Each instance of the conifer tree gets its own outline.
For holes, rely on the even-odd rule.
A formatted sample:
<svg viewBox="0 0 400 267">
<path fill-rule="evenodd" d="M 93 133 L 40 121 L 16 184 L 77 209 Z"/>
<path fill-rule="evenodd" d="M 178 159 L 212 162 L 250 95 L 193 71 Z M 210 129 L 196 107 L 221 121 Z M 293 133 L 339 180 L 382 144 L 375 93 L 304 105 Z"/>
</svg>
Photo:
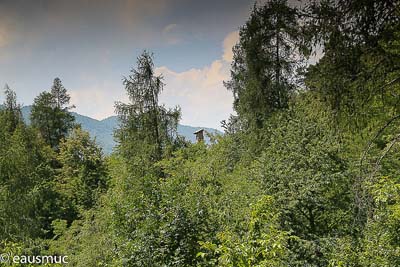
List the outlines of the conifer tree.
<svg viewBox="0 0 400 267">
<path fill-rule="evenodd" d="M 274 111 L 287 108 L 290 94 L 295 90 L 296 80 L 296 72 L 301 64 L 301 56 L 304 51 L 300 49 L 301 40 L 296 9 L 289 7 L 286 0 L 272 0 L 260 7 L 255 5 L 250 18 L 240 31 L 240 42 L 233 48 L 234 56 L 231 72 L 231 80 L 224 85 L 234 93 L 234 108 L 242 121 L 258 128 L 262 127 L 264 122 Z"/>
<path fill-rule="evenodd" d="M 54 150 L 58 151 L 60 141 L 67 136 L 68 132 L 73 128 L 75 119 L 73 115 L 68 112 L 72 107 L 67 106 L 69 103 L 70 97 L 67 93 L 66 89 L 62 86 L 60 79 L 56 78 L 50 94 L 49 92 L 42 92 L 39 96 L 35 98 L 31 113 L 31 119 L 32 125 L 38 129 L 45 140 Z"/>
<path fill-rule="evenodd" d="M 9 131 L 12 132 L 16 129 L 19 123 L 23 122 L 22 117 L 21 109 L 21 105 L 17 103 L 17 98 L 16 94 L 13 90 L 9 88 L 8 84 L 6 84 L 4 89 L 5 99 L 4 104 L 3 102 L 3 107 L 5 114 L 7 117 Z"/>
<path fill-rule="evenodd" d="M 51 89 L 51 93 L 55 100 L 56 106 L 60 109 L 69 104 L 70 98 L 70 97 L 67 93 L 67 92 L 66 88 L 62 85 L 61 81 L 59 78 L 55 78 Z"/>
<path fill-rule="evenodd" d="M 117 138 L 120 144 L 119 147 L 121 153 L 130 160 L 139 155 L 142 162 L 150 163 L 160 160 L 168 148 L 174 145 L 177 134 L 177 126 L 180 115 L 180 109 L 177 107 L 173 109 L 167 109 L 163 106 L 159 105 L 158 98 L 163 89 L 162 75 L 155 75 L 152 55 L 145 51 L 138 57 L 137 64 L 137 69 L 132 69 L 130 75 L 124 78 L 123 82 L 130 100 L 128 104 L 116 102 L 116 110 L 121 122 L 121 128 L 117 133 Z"/>
</svg>

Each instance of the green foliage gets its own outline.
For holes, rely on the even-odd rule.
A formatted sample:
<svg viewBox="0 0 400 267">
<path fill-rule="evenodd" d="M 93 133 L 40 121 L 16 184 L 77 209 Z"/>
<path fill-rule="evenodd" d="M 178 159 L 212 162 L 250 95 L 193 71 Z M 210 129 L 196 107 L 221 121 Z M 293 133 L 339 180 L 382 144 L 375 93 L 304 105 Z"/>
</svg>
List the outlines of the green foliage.
<svg viewBox="0 0 400 267">
<path fill-rule="evenodd" d="M 217 234 L 219 245 L 208 242 L 200 242 L 202 248 L 209 252 L 200 252 L 196 255 L 204 260 L 204 266 L 236 266 L 240 267 L 255 266 L 285 266 L 285 259 L 287 256 L 287 252 L 288 233 L 279 229 L 279 214 L 277 210 L 272 197 L 268 196 L 263 196 L 252 208 L 251 217 L 245 228 L 245 232 L 239 235 L 229 232 L 222 232 Z"/>
<path fill-rule="evenodd" d="M 351 232 L 352 214 L 352 199 L 351 188 L 353 181 L 344 160 L 340 157 L 339 140 L 325 125 L 322 118 L 316 119 L 303 113 L 302 109 L 294 106 L 289 114 L 277 114 L 274 121 L 270 122 L 271 143 L 263 152 L 260 158 L 256 160 L 254 167 L 255 176 L 263 182 L 264 190 L 275 198 L 280 207 L 282 228 L 297 237 L 290 242 L 293 261 L 300 265 L 309 264 L 324 265 L 322 239 L 343 235 Z"/>
<path fill-rule="evenodd" d="M 64 199 L 63 202 L 72 205 L 75 213 L 82 209 L 87 210 L 94 206 L 99 195 L 106 190 L 107 182 L 107 172 L 101 149 L 97 145 L 90 137 L 88 133 L 83 131 L 79 128 L 75 128 L 71 133 L 67 139 L 61 142 L 59 154 L 57 158 L 62 167 L 58 170 L 57 181 L 57 190 Z"/>
<path fill-rule="evenodd" d="M 327 234 L 332 231 L 327 227 L 332 227 L 337 230 L 339 225 L 348 225 L 347 215 L 351 198 L 348 194 L 352 179 L 346 175 L 346 167 L 344 162 L 339 156 L 339 148 L 337 140 L 334 136 L 315 122 L 298 116 L 297 110 L 295 115 L 286 119 L 280 116 L 278 120 L 280 125 L 271 132 L 274 140 L 258 160 L 256 166 L 260 169 L 259 178 L 263 181 L 265 190 L 270 194 L 277 195 L 278 201 L 282 203 L 282 207 L 285 211 L 285 220 L 289 228 L 293 230 L 300 236 Z M 300 226 L 297 230 L 296 225 Z"/>
<path fill-rule="evenodd" d="M 400 183 L 398 177 L 381 177 L 377 182 L 370 186 L 371 193 L 374 198 L 376 209 L 372 217 L 370 217 L 367 223 L 364 237 L 362 241 L 362 251 L 360 254 L 360 261 L 363 266 L 398 266 L 400 263 L 400 239 L 398 233 L 400 229 Z"/>
<path fill-rule="evenodd" d="M 0 192 L 1 228 L 0 233 L 1 239 L 22 240 L 45 235 L 48 228 L 48 221 L 46 217 L 52 211 L 45 205 L 46 197 L 50 198 L 51 192 L 50 177 L 52 177 L 52 171 L 49 165 L 52 153 L 44 144 L 34 131 L 28 128 L 21 122 L 17 126 L 13 132 L 8 132 L 9 114 L 5 111 L 0 111 Z"/>
</svg>

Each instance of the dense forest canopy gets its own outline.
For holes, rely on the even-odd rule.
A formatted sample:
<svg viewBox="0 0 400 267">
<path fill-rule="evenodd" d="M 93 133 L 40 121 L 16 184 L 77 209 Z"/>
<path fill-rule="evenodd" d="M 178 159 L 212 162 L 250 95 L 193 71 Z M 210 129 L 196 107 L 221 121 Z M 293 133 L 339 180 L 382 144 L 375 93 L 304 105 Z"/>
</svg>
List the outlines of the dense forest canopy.
<svg viewBox="0 0 400 267">
<path fill-rule="evenodd" d="M 6 85 L 5 100 L 0 110 L 0 248 L 6 255 L 68 255 L 69 266 L 229 266 L 400 266 L 400 81 L 400 3 L 396 0 L 379 1 L 365 0 L 311 1 L 293 5 L 284 0 L 271 0 L 255 5 L 248 20 L 240 29 L 240 41 L 234 46 L 230 80 L 225 82 L 225 87 L 233 93 L 235 114 L 223 121 L 224 134 L 212 136 L 212 144 L 201 142 L 192 145 L 176 133 L 181 113 L 180 107 L 168 108 L 160 104 L 158 98 L 164 86 L 163 77 L 155 74 L 152 54 L 145 51 L 138 57 L 137 64 L 123 80 L 129 103 L 116 102 L 115 107 L 122 126 L 114 134 L 119 147 L 111 155 L 105 156 L 94 140 L 73 121 L 69 93 L 57 77 L 50 89 L 35 98 L 31 115 L 31 126 L 24 123 L 16 93 Z M 312 65 L 310 58 L 316 54 L 323 55 Z M 13 263 L 6 266 L 37 266 Z"/>
</svg>

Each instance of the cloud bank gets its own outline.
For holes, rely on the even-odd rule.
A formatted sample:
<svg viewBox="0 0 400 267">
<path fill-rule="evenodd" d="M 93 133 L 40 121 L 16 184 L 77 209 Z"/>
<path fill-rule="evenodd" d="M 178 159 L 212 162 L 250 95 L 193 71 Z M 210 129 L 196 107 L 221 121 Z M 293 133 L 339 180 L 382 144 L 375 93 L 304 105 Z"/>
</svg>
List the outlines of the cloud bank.
<svg viewBox="0 0 400 267">
<path fill-rule="evenodd" d="M 233 57 L 232 48 L 237 42 L 239 37 L 237 30 L 227 35 L 222 44 L 223 49 L 221 58 L 214 61 L 209 65 L 202 68 L 195 68 L 181 72 L 175 72 L 165 66 L 156 68 L 156 72 L 164 76 L 166 85 L 160 99 L 168 105 L 179 105 L 182 109 L 182 123 L 197 126 L 207 126 L 221 129 L 220 122 L 228 117 L 233 112 L 232 107 L 233 98 L 231 93 L 223 85 L 223 81 L 229 80 L 230 66 Z"/>
</svg>

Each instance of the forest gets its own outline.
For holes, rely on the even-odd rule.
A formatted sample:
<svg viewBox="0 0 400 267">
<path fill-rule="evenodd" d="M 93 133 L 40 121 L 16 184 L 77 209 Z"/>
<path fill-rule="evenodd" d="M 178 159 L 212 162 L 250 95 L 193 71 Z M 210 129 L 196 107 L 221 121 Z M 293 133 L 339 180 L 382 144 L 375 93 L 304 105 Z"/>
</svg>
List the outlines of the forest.
<svg viewBox="0 0 400 267">
<path fill-rule="evenodd" d="M 176 133 L 182 110 L 178 107 L 169 108 L 158 101 L 164 85 L 163 77 L 155 74 L 154 55 L 145 49 L 122 81 L 130 102 L 117 102 L 114 107 L 121 125 L 114 133 L 117 146 L 112 155 L 105 155 L 94 139 L 77 124 L 70 113 L 74 106 L 61 80 L 56 78 L 51 88 L 34 98 L 29 125 L 22 120 L 21 105 L 13 88 L 5 87 L 5 100 L 0 109 L 0 242 L 1 266 L 38 266 L 38 262 L 17 263 L 5 260 L 9 255 L 68 255 L 68 266 L 150 266 L 202 267 L 349 266 L 400 266 L 400 2 L 396 0 L 323 0 L 294 5 L 284 0 L 271 0 L 264 3 L 255 4 L 247 21 L 240 29 L 240 40 L 234 47 L 230 79 L 223 84 L 234 96 L 233 106 L 235 113 L 221 123 L 225 134 L 210 135 L 211 143 L 190 143 Z M 46 263 L 41 266 L 63 266 L 63 264 Z"/>
</svg>

